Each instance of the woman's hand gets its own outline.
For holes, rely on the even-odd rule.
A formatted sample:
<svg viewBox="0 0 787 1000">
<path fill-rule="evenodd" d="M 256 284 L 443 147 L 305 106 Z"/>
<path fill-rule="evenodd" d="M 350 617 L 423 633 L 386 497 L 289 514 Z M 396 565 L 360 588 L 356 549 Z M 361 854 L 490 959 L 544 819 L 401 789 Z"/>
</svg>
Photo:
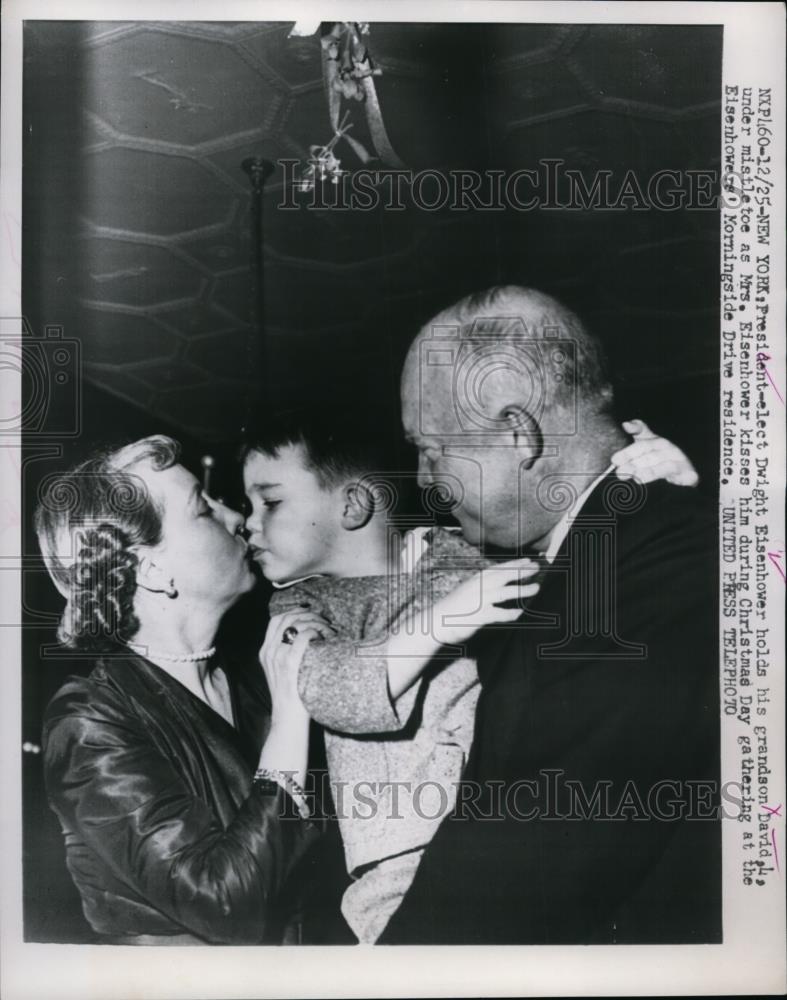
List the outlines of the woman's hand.
<svg viewBox="0 0 787 1000">
<path fill-rule="evenodd" d="M 484 626 L 512 622 L 522 615 L 522 607 L 502 608 L 501 604 L 530 597 L 539 590 L 539 583 L 528 582 L 539 570 L 538 564 L 528 557 L 486 567 L 463 583 L 433 606 L 433 635 L 439 643 L 448 645 L 463 642 Z"/>
<path fill-rule="evenodd" d="M 661 479 L 676 485 L 692 487 L 698 485 L 699 477 L 695 468 L 687 457 L 676 445 L 664 438 L 655 435 L 642 420 L 623 421 L 622 427 L 636 439 L 631 445 L 613 454 L 611 461 L 616 467 L 616 473 L 619 478 L 633 478 L 644 484 Z"/>
<path fill-rule="evenodd" d="M 298 694 L 298 674 L 300 665 L 308 645 L 313 639 L 326 637 L 334 631 L 327 621 L 308 609 L 299 609 L 272 616 L 259 656 L 268 684 L 272 700 L 271 725 L 261 753 L 258 766 L 269 771 L 287 773 L 301 786 L 305 780 L 308 752 L 309 716 Z M 284 642 L 283 637 L 288 627 L 298 630 L 291 643 Z"/>
<path fill-rule="evenodd" d="M 272 699 L 274 720 L 282 714 L 298 716 L 306 713 L 298 693 L 298 671 L 308 645 L 314 638 L 324 638 L 333 633 L 333 629 L 325 619 L 308 609 L 297 609 L 276 615 L 271 618 L 259 656 L 266 678 Z M 289 644 L 283 640 L 287 629 L 295 629 L 297 633 Z"/>
</svg>

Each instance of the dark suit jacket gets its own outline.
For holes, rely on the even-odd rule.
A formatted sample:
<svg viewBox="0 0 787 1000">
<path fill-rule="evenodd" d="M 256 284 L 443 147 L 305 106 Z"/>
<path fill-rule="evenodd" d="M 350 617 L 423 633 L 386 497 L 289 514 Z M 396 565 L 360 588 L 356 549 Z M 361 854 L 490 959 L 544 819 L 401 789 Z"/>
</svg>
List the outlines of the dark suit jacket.
<svg viewBox="0 0 787 1000">
<path fill-rule="evenodd" d="M 719 755 L 717 540 L 715 512 L 706 510 L 695 491 L 658 482 L 643 489 L 607 478 L 592 492 L 534 598 L 514 628 L 486 628 L 475 639 L 482 687 L 474 741 L 459 804 L 427 849 L 413 885 L 379 943 L 711 943 L 721 939 L 720 821 L 714 808 L 718 803 Z"/>
<path fill-rule="evenodd" d="M 317 827 L 300 819 L 287 793 L 269 794 L 251 782 L 269 722 L 267 706 L 258 691 L 232 689 L 237 730 L 160 668 L 136 655 L 121 655 L 101 660 L 88 678 L 71 677 L 48 706 L 44 724 L 44 765 L 48 796 L 64 830 L 68 868 L 81 894 L 84 913 L 94 930 L 106 940 L 164 942 L 244 944 L 281 941 L 295 909 L 284 890 L 295 868 L 318 836 Z"/>
</svg>

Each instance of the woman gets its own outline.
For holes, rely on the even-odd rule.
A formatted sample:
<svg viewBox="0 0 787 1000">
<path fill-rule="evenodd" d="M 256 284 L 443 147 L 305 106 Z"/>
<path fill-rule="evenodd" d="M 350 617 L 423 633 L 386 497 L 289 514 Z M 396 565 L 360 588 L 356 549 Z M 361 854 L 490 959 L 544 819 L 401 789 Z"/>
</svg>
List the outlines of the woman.
<svg viewBox="0 0 787 1000">
<path fill-rule="evenodd" d="M 272 704 L 235 688 L 217 659 L 213 642 L 222 615 L 254 582 L 240 530 L 243 518 L 205 497 L 196 478 L 178 463 L 178 445 L 168 437 L 154 436 L 89 459 L 45 489 L 36 516 L 36 530 L 51 577 L 67 602 L 58 637 L 72 649 L 100 655 L 89 678 L 70 678 L 48 706 L 44 724 L 44 765 L 48 796 L 64 831 L 68 867 L 81 895 L 85 917 L 104 942 L 129 944 L 256 943 L 297 939 L 288 923 L 287 879 L 317 835 L 302 793 L 307 758 L 309 719 L 296 693 L 296 675 L 287 656 L 264 655 L 296 631 L 292 663 L 324 624 L 312 613 L 296 611 L 271 625 L 262 653 Z"/>
</svg>

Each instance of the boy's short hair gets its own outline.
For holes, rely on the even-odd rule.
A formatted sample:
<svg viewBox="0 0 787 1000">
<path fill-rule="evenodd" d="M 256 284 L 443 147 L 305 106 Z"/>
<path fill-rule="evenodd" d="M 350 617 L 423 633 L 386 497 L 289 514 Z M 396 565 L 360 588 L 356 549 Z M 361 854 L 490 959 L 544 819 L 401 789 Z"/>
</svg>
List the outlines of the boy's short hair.
<svg viewBox="0 0 787 1000">
<path fill-rule="evenodd" d="M 379 475 L 383 478 L 394 468 L 391 444 L 385 441 L 384 429 L 373 415 L 356 413 L 334 414 L 322 409 L 302 409 L 272 414 L 268 413 L 252 419 L 244 429 L 239 458 L 243 464 L 251 453 L 258 452 L 273 458 L 278 457 L 282 449 L 291 446 L 302 447 L 305 466 L 314 473 L 322 489 L 332 489 L 354 477 Z"/>
</svg>

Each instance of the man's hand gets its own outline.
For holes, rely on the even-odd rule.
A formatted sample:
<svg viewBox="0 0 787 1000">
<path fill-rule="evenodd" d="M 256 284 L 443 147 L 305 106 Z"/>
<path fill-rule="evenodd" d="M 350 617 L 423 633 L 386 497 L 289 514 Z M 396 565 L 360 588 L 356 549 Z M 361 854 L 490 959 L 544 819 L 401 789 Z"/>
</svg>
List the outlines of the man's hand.
<svg viewBox="0 0 787 1000">
<path fill-rule="evenodd" d="M 614 454 L 611 459 L 619 478 L 634 478 L 643 484 L 662 479 L 675 485 L 692 487 L 698 485 L 699 477 L 695 468 L 687 457 L 676 445 L 664 438 L 655 435 L 642 420 L 623 421 L 623 428 L 636 439 L 632 444 Z"/>
</svg>

